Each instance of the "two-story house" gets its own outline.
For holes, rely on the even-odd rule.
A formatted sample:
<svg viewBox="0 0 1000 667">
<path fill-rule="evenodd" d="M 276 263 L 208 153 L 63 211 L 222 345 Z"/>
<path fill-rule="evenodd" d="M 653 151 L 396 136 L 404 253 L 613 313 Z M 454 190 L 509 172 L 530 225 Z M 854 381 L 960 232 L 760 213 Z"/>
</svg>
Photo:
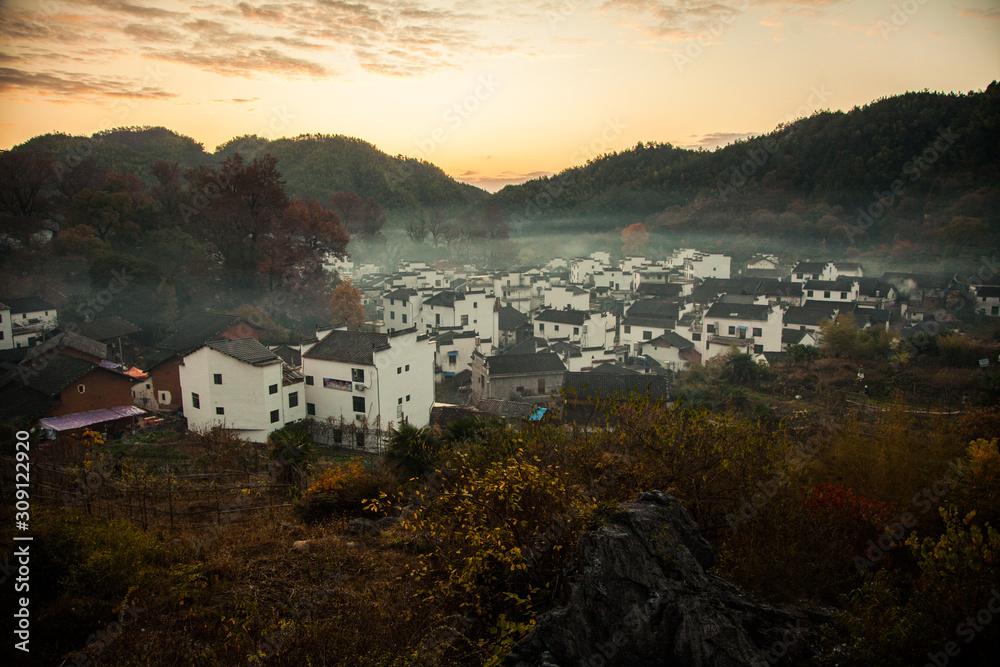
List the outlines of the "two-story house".
<svg viewBox="0 0 1000 667">
<path fill-rule="evenodd" d="M 373 333 L 333 330 L 302 355 L 303 373 L 305 377 L 307 414 L 318 420 L 333 418 L 379 426 L 384 430 L 405 420 L 417 427 L 427 426 L 434 399 L 434 360 L 435 346 L 426 335 L 418 335 L 417 327 L 390 333 Z M 363 444 L 368 448 L 375 448 L 378 443 L 374 440 Z"/>
<path fill-rule="evenodd" d="M 273 431 L 306 417 L 304 383 L 299 373 L 286 373 L 282 359 L 253 338 L 211 340 L 185 355 L 179 369 L 184 414 L 191 430 L 206 430 L 214 426 L 221 426 L 253 442 L 264 442 Z"/>
<path fill-rule="evenodd" d="M 743 352 L 753 353 L 774 352 L 781 351 L 781 338 L 784 309 L 780 305 L 776 306 L 720 301 L 712 306 L 703 317 L 704 334 L 702 358 L 706 360 L 727 353 L 732 346 Z"/>
<path fill-rule="evenodd" d="M 507 354 L 496 356 L 486 356 L 478 353 L 473 354 L 472 371 L 472 395 L 474 400 L 489 399 L 509 400 L 514 399 L 526 399 L 530 401 L 546 400 L 549 395 L 561 389 L 566 368 L 558 354 L 551 352 L 544 352 L 533 354 Z"/>
<path fill-rule="evenodd" d="M 0 345 L 0 349 L 5 349 L 32 346 L 44 338 L 46 333 L 56 328 L 58 312 L 55 306 L 41 297 L 35 297 L 5 298 L 0 299 L 9 311 L 11 345 L 7 346 Z"/>
<path fill-rule="evenodd" d="M 795 282 L 806 282 L 812 280 L 834 280 L 836 277 L 836 270 L 834 264 L 828 261 L 800 261 L 792 268 L 791 275 L 791 280 Z"/>
<path fill-rule="evenodd" d="M 382 299 L 383 313 L 383 330 L 387 333 L 411 328 L 416 325 L 419 321 L 423 300 L 415 288 L 401 287 L 385 294 Z"/>
<path fill-rule="evenodd" d="M 548 309 L 536 314 L 533 319 L 535 337 L 551 341 L 564 341 L 579 345 L 584 348 L 606 348 L 612 345 L 616 321 L 615 316 L 607 313 L 591 313 L 587 311 L 569 309 L 559 310 Z"/>
<path fill-rule="evenodd" d="M 477 333 L 484 344 L 495 345 L 499 338 L 498 313 L 499 308 L 494 297 L 484 291 L 457 292 L 448 290 L 436 293 L 423 301 L 419 326 L 421 332 L 429 332 L 440 329 L 458 329 L 464 331 Z"/>
<path fill-rule="evenodd" d="M 550 286 L 542 290 L 543 306 L 550 309 L 561 310 L 569 308 L 584 311 L 588 310 L 590 305 L 590 292 L 575 285 L 567 286 Z"/>
</svg>

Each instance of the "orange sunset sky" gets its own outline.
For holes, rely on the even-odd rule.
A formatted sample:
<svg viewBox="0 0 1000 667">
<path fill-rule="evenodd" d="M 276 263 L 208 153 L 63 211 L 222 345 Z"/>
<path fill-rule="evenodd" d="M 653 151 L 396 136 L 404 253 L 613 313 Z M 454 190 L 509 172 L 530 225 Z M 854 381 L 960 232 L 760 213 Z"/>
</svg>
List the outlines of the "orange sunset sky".
<svg viewBox="0 0 1000 667">
<path fill-rule="evenodd" d="M 48 131 L 84 134 L 122 125 L 161 125 L 195 138 L 209 150 L 235 136 L 251 133 L 270 138 L 308 133 L 347 134 L 373 143 L 385 152 L 426 158 L 458 179 L 491 189 L 581 163 L 605 151 L 625 149 L 643 140 L 710 149 L 822 108 L 845 109 L 909 90 L 978 91 L 1000 76 L 1000 3 L 996 0 L 762 0 L 639 0 L 284 2 L 73 0 L 0 2 L 0 146 L 6 148 Z"/>
</svg>

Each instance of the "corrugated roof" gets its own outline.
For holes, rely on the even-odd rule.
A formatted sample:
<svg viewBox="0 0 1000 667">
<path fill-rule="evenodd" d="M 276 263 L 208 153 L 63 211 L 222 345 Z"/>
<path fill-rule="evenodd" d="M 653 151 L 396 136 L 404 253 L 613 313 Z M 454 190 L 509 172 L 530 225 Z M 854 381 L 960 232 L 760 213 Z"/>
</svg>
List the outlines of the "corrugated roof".
<svg viewBox="0 0 1000 667">
<path fill-rule="evenodd" d="M 63 415 L 41 419 L 40 423 L 56 431 L 72 430 L 95 424 L 112 421 L 126 417 L 133 417 L 145 414 L 145 410 L 129 405 Z"/>
<path fill-rule="evenodd" d="M 374 352 L 390 348 L 389 335 L 384 333 L 374 333 L 334 330 L 302 356 L 306 358 L 369 365 L 374 365 Z"/>
<path fill-rule="evenodd" d="M 245 363 L 257 366 L 263 366 L 281 363 L 281 359 L 273 352 L 264 346 L 254 338 L 241 338 L 239 339 L 225 339 L 213 340 L 206 343 L 207 347 Z"/>
</svg>

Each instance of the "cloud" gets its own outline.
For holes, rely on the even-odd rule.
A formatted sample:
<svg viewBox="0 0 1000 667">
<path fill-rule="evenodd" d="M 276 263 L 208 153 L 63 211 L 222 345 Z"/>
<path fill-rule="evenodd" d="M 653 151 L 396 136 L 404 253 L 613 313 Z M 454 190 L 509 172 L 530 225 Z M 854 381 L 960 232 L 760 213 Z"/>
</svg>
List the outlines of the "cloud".
<svg viewBox="0 0 1000 667">
<path fill-rule="evenodd" d="M 468 170 L 454 176 L 456 180 L 479 187 L 490 192 L 496 192 L 508 185 L 516 185 L 532 179 L 544 176 L 551 176 L 553 172 L 542 171 L 522 172 L 503 171 L 497 174 L 489 175 L 472 170 Z"/>
<path fill-rule="evenodd" d="M 732 25 L 743 11 L 749 8 L 751 0 L 737 0 L 705 2 L 696 0 L 676 0 L 676 2 L 667 2 L 663 0 L 609 0 L 602 5 L 603 10 L 615 14 L 635 17 L 635 21 L 626 24 L 652 36 L 673 41 L 686 41 L 694 39 L 713 39 L 728 27 Z"/>
<path fill-rule="evenodd" d="M 1000 21 L 1000 10 L 994 9 L 989 9 L 985 10 L 981 9 L 964 9 L 959 12 L 959 17 L 995 21 Z"/>
<path fill-rule="evenodd" d="M 84 97 L 103 97 L 145 99 L 164 99 L 178 96 L 177 94 L 121 77 L 95 76 L 77 72 L 65 72 L 33 73 L 13 68 L 3 67 L 0 71 L 0 93 L 19 91 L 48 96 L 63 100 Z"/>
<path fill-rule="evenodd" d="M 258 101 L 262 98 L 254 97 L 256 98 L 239 98 L 221 99 L 217 99 L 211 100 L 211 102 L 222 103 L 231 103 L 240 104 L 253 103 Z"/>
<path fill-rule="evenodd" d="M 695 149 L 701 148 L 707 150 L 713 150 L 740 140 L 753 136 L 753 133 L 728 133 L 720 132 L 701 135 L 691 135 L 691 139 L 696 140 L 688 144 L 680 146 L 682 148 Z"/>
</svg>

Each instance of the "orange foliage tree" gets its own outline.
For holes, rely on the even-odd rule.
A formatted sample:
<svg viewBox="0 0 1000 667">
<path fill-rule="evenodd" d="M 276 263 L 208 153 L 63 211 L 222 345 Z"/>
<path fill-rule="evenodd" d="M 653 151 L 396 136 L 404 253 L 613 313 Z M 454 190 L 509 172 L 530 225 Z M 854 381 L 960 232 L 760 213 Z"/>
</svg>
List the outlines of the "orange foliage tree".
<svg viewBox="0 0 1000 667">
<path fill-rule="evenodd" d="M 626 256 L 633 255 L 642 255 L 649 240 L 649 235 L 643 223 L 634 223 L 622 231 L 621 237 L 623 244 L 623 252 Z"/>
<path fill-rule="evenodd" d="M 353 285 L 350 279 L 346 279 L 335 288 L 330 304 L 332 317 L 335 323 L 346 322 L 349 328 L 359 328 L 364 322 L 364 312 L 361 302 L 361 294 L 359 289 Z"/>
</svg>

